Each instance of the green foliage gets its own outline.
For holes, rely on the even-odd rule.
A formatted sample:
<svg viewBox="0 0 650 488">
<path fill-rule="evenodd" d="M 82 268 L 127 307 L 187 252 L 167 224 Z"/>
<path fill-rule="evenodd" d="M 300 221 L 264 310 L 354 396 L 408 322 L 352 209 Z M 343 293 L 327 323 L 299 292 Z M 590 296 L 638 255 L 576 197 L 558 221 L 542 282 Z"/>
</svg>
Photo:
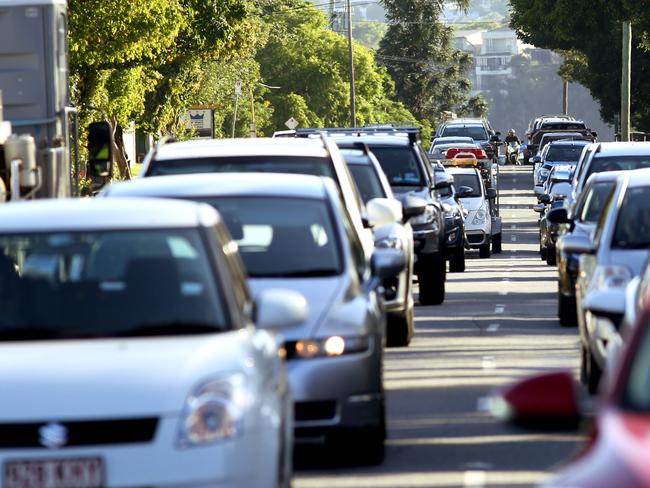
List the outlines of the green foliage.
<svg viewBox="0 0 650 488">
<path fill-rule="evenodd" d="M 567 53 L 567 61 L 560 72 L 569 80 L 578 82 L 588 88 L 593 96 L 600 102 L 602 118 L 611 123 L 615 121 L 620 110 L 621 54 L 622 49 L 620 19 L 631 19 L 633 24 L 632 85 L 632 122 L 639 130 L 650 130 L 650 104 L 646 95 L 650 89 L 650 80 L 645 75 L 650 69 L 650 56 L 647 51 L 647 34 L 650 30 L 650 15 L 644 2 L 633 0 L 611 0 L 605 1 L 577 0 L 510 0 L 512 12 L 511 25 L 517 32 L 520 39 L 540 47 Z"/>
<path fill-rule="evenodd" d="M 476 100 L 469 102 L 468 98 L 471 87 L 466 75 L 471 66 L 471 57 L 466 53 L 452 47 L 453 29 L 442 24 L 439 20 L 444 1 L 438 0 L 382 0 L 390 26 L 380 45 L 377 57 L 380 62 L 388 67 L 388 71 L 396 82 L 398 99 L 405 104 L 418 119 L 439 120 L 441 112 L 449 110 L 484 111 L 486 105 Z M 458 2 L 462 7 L 467 7 L 467 2 Z"/>
<path fill-rule="evenodd" d="M 380 41 L 385 34 L 389 26 L 385 22 L 371 21 L 361 21 L 353 25 L 353 35 L 354 39 L 366 47 L 376 50 L 379 46 Z"/>
</svg>

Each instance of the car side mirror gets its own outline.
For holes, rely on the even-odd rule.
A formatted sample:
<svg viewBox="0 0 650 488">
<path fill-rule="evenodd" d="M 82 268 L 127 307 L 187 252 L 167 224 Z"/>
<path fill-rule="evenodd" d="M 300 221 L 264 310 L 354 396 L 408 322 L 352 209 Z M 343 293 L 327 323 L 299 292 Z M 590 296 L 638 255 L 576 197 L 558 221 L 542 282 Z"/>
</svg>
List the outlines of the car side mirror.
<svg viewBox="0 0 650 488">
<path fill-rule="evenodd" d="M 433 185 L 433 189 L 436 190 L 444 189 L 449 187 L 453 184 L 450 181 L 442 180 L 437 182 Z"/>
<path fill-rule="evenodd" d="M 582 235 L 569 234 L 560 239 L 557 245 L 560 252 L 564 252 L 578 254 L 592 254 L 596 251 L 596 247 L 590 238 Z"/>
<path fill-rule="evenodd" d="M 87 176 L 91 178 L 98 177 L 110 177 L 112 174 L 113 154 L 112 150 L 113 142 L 113 132 L 110 123 L 105 121 L 89 123 L 88 130 L 88 159 Z"/>
<path fill-rule="evenodd" d="M 537 212 L 538 213 L 543 213 L 546 207 L 545 205 L 540 203 L 533 206 L 533 211 Z"/>
<path fill-rule="evenodd" d="M 473 194 L 473 190 L 471 187 L 465 186 L 460 186 L 457 191 L 456 194 L 458 198 L 465 198 L 470 196 Z"/>
<path fill-rule="evenodd" d="M 497 195 L 497 190 L 494 188 L 488 188 L 487 191 L 486 196 L 487 194 L 487 198 L 491 200 L 496 199 Z"/>
<path fill-rule="evenodd" d="M 405 269 L 406 265 L 406 258 L 403 252 L 397 249 L 379 248 L 374 251 L 371 258 L 371 269 L 374 277 L 382 280 L 387 278 L 391 278 L 395 277 Z"/>
<path fill-rule="evenodd" d="M 402 221 L 403 215 L 402 205 L 396 199 L 380 198 L 374 198 L 366 203 L 367 219 L 369 227 L 380 227 L 387 224 Z"/>
<path fill-rule="evenodd" d="M 538 164 L 542 162 L 541 156 L 534 156 L 532 159 L 532 160 L 534 164 Z"/>
<path fill-rule="evenodd" d="M 540 203 L 545 204 L 550 204 L 551 202 L 551 196 L 548 194 L 542 194 L 539 198 Z"/>
<path fill-rule="evenodd" d="M 577 428 L 582 415 L 580 390 L 573 377 L 573 373 L 568 371 L 562 371 L 532 376 L 504 389 L 499 396 L 493 399 L 490 406 L 493 414 L 503 420 L 513 423 L 539 428 Z"/>
<path fill-rule="evenodd" d="M 568 214 L 566 208 L 555 208 L 550 210 L 546 217 L 547 221 L 553 224 L 570 224 L 572 220 L 568 218 Z"/>
<path fill-rule="evenodd" d="M 307 320 L 309 313 L 309 308 L 306 300 L 302 294 L 291 290 L 277 289 L 268 289 L 261 292 L 258 296 L 255 303 L 256 307 L 255 320 L 257 327 L 267 329 L 280 329 L 299 325 Z"/>
<path fill-rule="evenodd" d="M 424 199 L 410 195 L 407 195 L 402 201 L 402 213 L 403 215 L 402 222 L 405 223 L 412 218 L 422 215 L 426 211 L 427 203 Z"/>
</svg>

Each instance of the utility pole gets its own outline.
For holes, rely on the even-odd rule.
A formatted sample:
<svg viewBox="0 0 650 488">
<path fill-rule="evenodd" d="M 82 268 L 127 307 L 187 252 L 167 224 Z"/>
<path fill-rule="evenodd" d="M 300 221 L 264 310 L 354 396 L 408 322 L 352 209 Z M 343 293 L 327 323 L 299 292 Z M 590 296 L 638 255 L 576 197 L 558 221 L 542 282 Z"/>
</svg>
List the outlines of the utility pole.
<svg viewBox="0 0 650 488">
<path fill-rule="evenodd" d="M 623 63 L 622 68 L 621 99 L 621 124 L 620 141 L 630 141 L 630 116 L 631 94 L 631 49 L 632 33 L 631 22 L 627 21 L 622 24 L 623 49 L 622 56 Z"/>
<path fill-rule="evenodd" d="M 569 93 L 569 82 L 565 80 L 563 82 L 563 113 L 564 115 L 568 115 Z"/>
<path fill-rule="evenodd" d="M 352 21 L 351 2 L 350 0 L 346 0 L 346 9 L 347 33 L 349 48 L 349 71 L 350 93 L 351 121 L 352 127 L 356 129 L 356 99 L 355 88 L 354 65 L 353 51 L 352 32 Z"/>
</svg>

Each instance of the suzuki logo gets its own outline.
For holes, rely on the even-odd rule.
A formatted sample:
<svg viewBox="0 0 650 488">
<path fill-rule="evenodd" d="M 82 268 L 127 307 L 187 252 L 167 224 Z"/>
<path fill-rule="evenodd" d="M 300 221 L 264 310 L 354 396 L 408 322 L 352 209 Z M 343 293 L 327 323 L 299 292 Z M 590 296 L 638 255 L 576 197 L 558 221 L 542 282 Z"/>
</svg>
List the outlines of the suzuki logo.
<svg viewBox="0 0 650 488">
<path fill-rule="evenodd" d="M 67 444 L 68 440 L 68 429 L 60 423 L 49 423 L 39 428 L 39 441 L 41 445 L 50 449 L 57 449 Z"/>
</svg>

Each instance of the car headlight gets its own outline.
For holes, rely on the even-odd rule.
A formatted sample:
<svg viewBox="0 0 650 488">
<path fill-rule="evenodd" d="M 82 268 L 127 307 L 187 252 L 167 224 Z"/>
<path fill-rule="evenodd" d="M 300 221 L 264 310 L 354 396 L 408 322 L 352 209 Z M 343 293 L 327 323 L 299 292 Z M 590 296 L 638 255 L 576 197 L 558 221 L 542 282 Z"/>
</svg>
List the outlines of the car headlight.
<svg viewBox="0 0 650 488">
<path fill-rule="evenodd" d="M 487 213 L 484 207 L 480 207 L 476 212 L 473 219 L 472 223 L 478 225 L 482 224 L 486 221 Z"/>
<path fill-rule="evenodd" d="M 363 352 L 369 349 L 370 341 L 368 336 L 347 337 L 337 336 L 331 336 L 323 339 L 315 339 L 301 340 L 286 344 L 287 353 L 288 359 L 306 359 L 322 357 L 337 357 L 347 354 Z"/>
<path fill-rule="evenodd" d="M 238 373 L 227 377 L 207 381 L 199 385 L 187 398 L 182 414 L 178 439 L 178 443 L 181 448 L 203 445 L 238 436 L 242 432 L 244 415 L 249 403 L 249 396 L 245 374 Z"/>
<path fill-rule="evenodd" d="M 625 288 L 632 277 L 632 273 L 627 267 L 618 265 L 606 265 L 604 266 L 598 266 L 595 271 L 592 281 L 594 288 L 600 290 Z"/>
<path fill-rule="evenodd" d="M 433 205 L 427 205 L 423 214 L 420 215 L 411 219 L 411 223 L 416 225 L 420 224 L 428 224 L 435 221 L 435 213 Z"/>
<path fill-rule="evenodd" d="M 398 249 L 402 249 L 403 245 L 402 240 L 397 237 L 385 237 L 375 242 L 375 247 L 380 248 Z"/>
</svg>

